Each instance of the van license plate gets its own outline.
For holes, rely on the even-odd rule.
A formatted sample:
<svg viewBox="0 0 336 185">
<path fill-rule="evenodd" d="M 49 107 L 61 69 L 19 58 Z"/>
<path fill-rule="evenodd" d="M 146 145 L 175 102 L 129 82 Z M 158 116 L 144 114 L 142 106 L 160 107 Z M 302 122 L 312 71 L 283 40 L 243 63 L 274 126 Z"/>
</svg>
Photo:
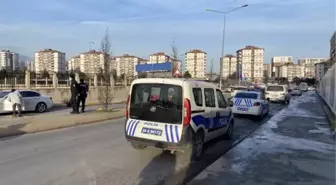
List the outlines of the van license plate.
<svg viewBox="0 0 336 185">
<path fill-rule="evenodd" d="M 149 128 L 144 127 L 144 129 L 143 127 L 141 133 L 146 134 L 160 136 L 162 135 L 162 130 Z"/>
<path fill-rule="evenodd" d="M 238 107 L 237 110 L 242 111 L 248 111 L 248 108 L 244 108 Z"/>
</svg>

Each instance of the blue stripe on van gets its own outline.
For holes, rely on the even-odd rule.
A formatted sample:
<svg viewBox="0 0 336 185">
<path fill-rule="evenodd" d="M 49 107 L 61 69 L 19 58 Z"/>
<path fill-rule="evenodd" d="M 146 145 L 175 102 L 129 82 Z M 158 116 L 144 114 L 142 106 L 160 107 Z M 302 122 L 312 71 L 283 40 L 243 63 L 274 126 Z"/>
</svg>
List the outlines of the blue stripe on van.
<svg viewBox="0 0 336 185">
<path fill-rule="evenodd" d="M 165 125 L 165 133 L 167 142 L 170 142 L 168 134 L 168 127 L 169 126 Z"/>
<path fill-rule="evenodd" d="M 177 141 L 178 143 L 180 141 L 179 137 L 178 126 L 175 126 L 175 130 Z"/>
<path fill-rule="evenodd" d="M 171 141 L 174 142 L 174 138 L 173 125 L 170 125 L 170 129 Z"/>
<path fill-rule="evenodd" d="M 135 124 L 134 128 L 131 134 L 131 136 L 134 136 L 135 132 L 136 129 L 140 121 L 137 121 Z"/>
<path fill-rule="evenodd" d="M 131 124 L 134 120 L 130 120 L 128 123 L 126 130 L 127 135 L 128 135 Z"/>
</svg>

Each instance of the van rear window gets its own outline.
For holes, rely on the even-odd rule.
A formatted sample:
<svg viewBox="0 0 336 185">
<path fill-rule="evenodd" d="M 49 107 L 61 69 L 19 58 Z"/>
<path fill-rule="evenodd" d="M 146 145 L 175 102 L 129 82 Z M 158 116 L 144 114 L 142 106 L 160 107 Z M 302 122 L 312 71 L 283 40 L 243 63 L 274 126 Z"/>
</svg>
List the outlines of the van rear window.
<svg viewBox="0 0 336 185">
<path fill-rule="evenodd" d="M 267 91 L 284 91 L 284 90 L 283 86 L 268 86 L 267 89 Z"/>
<path fill-rule="evenodd" d="M 182 109 L 183 104 L 182 95 L 182 88 L 181 86 L 166 84 L 135 84 L 132 88 L 131 98 L 130 105 L 130 118 L 148 121 L 168 123 L 175 124 L 182 124 Z"/>
</svg>

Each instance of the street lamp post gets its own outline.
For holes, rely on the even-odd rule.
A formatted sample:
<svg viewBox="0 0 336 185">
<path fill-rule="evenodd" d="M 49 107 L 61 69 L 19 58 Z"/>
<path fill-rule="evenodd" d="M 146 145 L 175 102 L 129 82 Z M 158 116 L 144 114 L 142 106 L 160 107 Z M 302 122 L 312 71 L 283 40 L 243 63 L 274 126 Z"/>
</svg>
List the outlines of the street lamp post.
<svg viewBox="0 0 336 185">
<path fill-rule="evenodd" d="M 209 9 L 206 9 L 206 11 L 222 14 L 224 15 L 223 23 L 224 25 L 223 24 L 222 46 L 221 54 L 222 60 L 224 60 L 224 55 L 225 43 L 225 39 L 226 23 L 226 15 L 231 12 L 235 11 L 239 9 L 247 7 L 249 5 L 245 4 L 247 5 L 243 5 L 238 7 L 225 12 Z M 222 65 L 221 63 L 222 61 L 220 61 L 220 73 L 219 75 L 220 79 L 219 86 L 221 90 L 222 87 Z"/>
</svg>

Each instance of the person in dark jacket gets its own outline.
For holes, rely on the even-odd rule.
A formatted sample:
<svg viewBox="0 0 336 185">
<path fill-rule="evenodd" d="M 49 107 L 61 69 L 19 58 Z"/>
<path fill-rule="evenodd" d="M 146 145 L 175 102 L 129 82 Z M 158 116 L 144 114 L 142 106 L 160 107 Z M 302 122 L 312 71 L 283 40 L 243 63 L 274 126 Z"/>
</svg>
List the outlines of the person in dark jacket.
<svg viewBox="0 0 336 185">
<path fill-rule="evenodd" d="M 84 81 L 84 79 L 80 79 L 80 83 L 79 86 L 80 90 L 80 94 L 77 102 L 77 106 L 78 108 L 80 107 L 80 103 L 82 104 L 81 111 L 84 112 L 85 110 L 85 103 L 88 93 L 88 89 L 89 91 L 88 83 L 87 85 Z"/>
<path fill-rule="evenodd" d="M 71 80 L 70 85 L 72 86 L 70 87 L 71 93 L 71 103 L 73 111 L 69 113 L 75 114 L 74 113 L 78 114 L 79 112 L 79 110 L 77 104 L 78 99 L 79 95 L 79 85 L 75 79 L 75 76 L 73 75 L 70 76 Z"/>
</svg>

